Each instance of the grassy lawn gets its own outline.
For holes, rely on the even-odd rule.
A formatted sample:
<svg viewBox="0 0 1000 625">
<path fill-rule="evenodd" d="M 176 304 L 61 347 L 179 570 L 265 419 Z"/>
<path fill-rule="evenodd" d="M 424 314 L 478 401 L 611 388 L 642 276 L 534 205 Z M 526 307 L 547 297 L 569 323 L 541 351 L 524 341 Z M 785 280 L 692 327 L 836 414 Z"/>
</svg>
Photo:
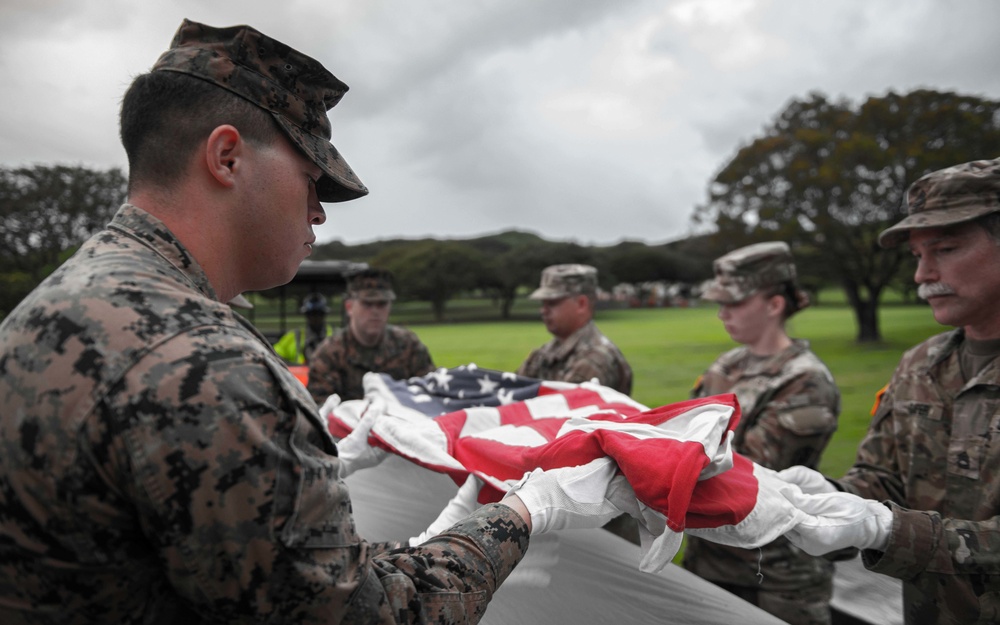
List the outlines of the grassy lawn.
<svg viewBox="0 0 1000 625">
<path fill-rule="evenodd" d="M 934 321 L 927 306 L 884 306 L 881 312 L 881 328 L 885 341 L 882 345 L 860 346 L 854 342 L 856 328 L 852 311 L 847 307 L 831 305 L 811 308 L 791 319 L 788 330 L 793 336 L 808 339 L 816 353 L 830 368 L 842 393 L 842 411 L 839 428 L 823 458 L 821 471 L 838 478 L 852 464 L 857 444 L 866 430 L 875 393 L 887 382 L 903 351 L 943 329 Z M 634 398 L 651 407 L 686 399 L 693 382 L 721 352 L 734 346 L 715 315 L 715 306 L 693 308 L 616 310 L 599 311 L 597 319 L 598 326 L 622 349 L 634 370 Z M 540 321 L 521 321 L 410 326 L 428 346 L 437 365 L 450 367 L 473 362 L 482 367 L 514 371 L 531 349 L 545 342 L 549 337 Z"/>
</svg>

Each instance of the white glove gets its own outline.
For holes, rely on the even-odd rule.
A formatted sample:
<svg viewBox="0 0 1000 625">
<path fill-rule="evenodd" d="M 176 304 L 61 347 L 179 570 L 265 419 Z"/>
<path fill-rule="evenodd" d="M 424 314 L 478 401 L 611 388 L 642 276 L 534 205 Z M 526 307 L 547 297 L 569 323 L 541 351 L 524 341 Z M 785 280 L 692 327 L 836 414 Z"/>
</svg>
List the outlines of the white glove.
<svg viewBox="0 0 1000 625">
<path fill-rule="evenodd" d="M 479 505 L 477 500 L 478 494 L 484 484 L 471 473 L 466 481 L 454 496 L 442 510 L 438 517 L 430 524 L 426 530 L 419 535 L 409 539 L 409 546 L 415 546 L 420 545 L 469 516 Z"/>
<path fill-rule="evenodd" d="M 525 505 L 531 517 L 531 535 L 562 529 L 598 528 L 624 512 L 638 507 L 635 495 L 624 476 L 619 474 L 617 465 L 610 457 L 603 457 L 585 465 L 552 469 L 547 471 L 536 469 L 527 474 L 508 491 L 507 495 L 517 495 Z"/>
<path fill-rule="evenodd" d="M 777 472 L 777 477 L 785 481 L 798 485 L 802 492 L 808 494 L 822 494 L 840 492 L 838 488 L 832 483 L 821 473 L 802 465 L 796 465 Z"/>
<path fill-rule="evenodd" d="M 362 419 L 350 434 L 337 442 L 338 456 L 340 460 L 340 467 L 339 476 L 342 480 L 358 470 L 375 466 L 382 462 L 388 454 L 386 450 L 371 446 L 368 442 L 368 436 L 380 411 L 375 410 L 373 406 L 369 406 Z"/>
<path fill-rule="evenodd" d="M 891 533 L 893 518 L 892 510 L 879 502 L 859 497 L 849 493 L 841 492 L 813 495 L 801 494 L 789 490 L 786 495 L 793 504 L 808 516 L 784 535 L 794 544 L 811 555 L 820 555 L 846 548 L 885 550 Z"/>
</svg>

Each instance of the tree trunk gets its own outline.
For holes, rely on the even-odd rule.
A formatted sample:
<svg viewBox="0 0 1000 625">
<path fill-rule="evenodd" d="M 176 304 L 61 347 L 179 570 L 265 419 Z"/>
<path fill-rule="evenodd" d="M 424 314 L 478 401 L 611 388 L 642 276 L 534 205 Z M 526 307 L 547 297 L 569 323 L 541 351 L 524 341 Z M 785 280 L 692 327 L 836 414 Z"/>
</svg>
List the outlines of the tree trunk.
<svg viewBox="0 0 1000 625">
<path fill-rule="evenodd" d="M 438 324 L 444 322 L 444 316 L 446 300 L 440 300 L 436 299 L 431 302 L 432 304 L 432 308 L 435 320 Z"/>
<path fill-rule="evenodd" d="M 857 342 L 862 343 L 870 343 L 881 342 L 881 338 L 878 320 L 878 305 L 872 300 L 859 300 L 854 307 L 858 328 Z"/>
<path fill-rule="evenodd" d="M 843 286 L 848 302 L 854 311 L 858 329 L 857 343 L 869 343 L 880 342 L 881 338 L 878 320 L 878 296 L 873 294 L 866 299 L 861 296 L 858 285 L 852 281 L 844 281 Z"/>
<path fill-rule="evenodd" d="M 501 300 L 501 318 L 505 320 L 510 319 L 510 314 L 515 297 L 503 297 Z"/>
</svg>

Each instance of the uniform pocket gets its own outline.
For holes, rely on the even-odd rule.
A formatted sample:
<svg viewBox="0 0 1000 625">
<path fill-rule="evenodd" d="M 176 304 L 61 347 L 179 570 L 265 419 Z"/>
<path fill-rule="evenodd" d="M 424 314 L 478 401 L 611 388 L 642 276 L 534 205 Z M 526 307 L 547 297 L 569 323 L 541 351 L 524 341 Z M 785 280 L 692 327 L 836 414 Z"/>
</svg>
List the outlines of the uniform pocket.
<svg viewBox="0 0 1000 625">
<path fill-rule="evenodd" d="M 300 412 L 295 416 L 296 422 L 289 444 L 290 460 L 280 473 L 278 487 L 281 492 L 276 499 L 285 502 L 289 513 L 280 533 L 282 542 L 290 547 L 317 548 L 356 546 L 360 541 L 355 528 L 347 486 L 338 478 L 339 464 L 336 457 L 330 455 L 317 444 L 322 435 L 315 432 L 315 424 Z"/>
</svg>

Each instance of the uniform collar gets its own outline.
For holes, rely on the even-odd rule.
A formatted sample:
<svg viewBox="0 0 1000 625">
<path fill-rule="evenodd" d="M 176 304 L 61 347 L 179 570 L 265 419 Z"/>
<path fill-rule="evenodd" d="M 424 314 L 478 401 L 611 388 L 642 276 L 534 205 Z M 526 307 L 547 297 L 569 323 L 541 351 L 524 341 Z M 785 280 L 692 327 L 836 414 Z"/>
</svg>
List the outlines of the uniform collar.
<svg viewBox="0 0 1000 625">
<path fill-rule="evenodd" d="M 204 271 L 195 258 L 163 222 L 139 207 L 126 203 L 121 206 L 108 227 L 123 233 L 141 242 L 177 269 L 196 289 L 212 299 L 217 301 L 217 296 Z"/>
</svg>

